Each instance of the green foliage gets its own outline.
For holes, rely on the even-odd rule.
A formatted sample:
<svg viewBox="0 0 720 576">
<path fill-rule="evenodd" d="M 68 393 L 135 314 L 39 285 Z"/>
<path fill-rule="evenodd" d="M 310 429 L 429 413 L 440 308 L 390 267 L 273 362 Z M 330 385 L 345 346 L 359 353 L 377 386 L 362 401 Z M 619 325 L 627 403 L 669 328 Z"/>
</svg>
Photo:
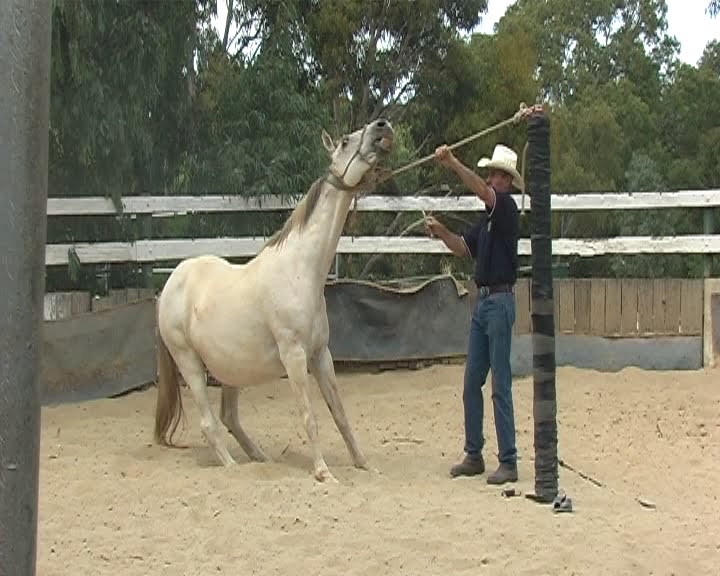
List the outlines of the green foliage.
<svg viewBox="0 0 720 576">
<path fill-rule="evenodd" d="M 659 168 L 654 160 L 647 155 L 641 152 L 633 152 L 626 174 L 626 191 L 631 192 L 656 192 L 663 191 L 666 187 Z"/>
<path fill-rule="evenodd" d="M 269 52 L 260 55 L 255 63 L 249 66 L 228 59 L 222 54 L 212 54 L 202 75 L 202 83 L 195 109 L 193 144 L 181 167 L 180 177 L 176 183 L 176 191 L 184 193 L 233 194 L 248 196 L 275 194 L 296 196 L 305 193 L 312 181 L 320 175 L 327 162 L 320 135 L 328 120 L 315 94 L 300 91 L 297 69 L 286 59 Z"/>
<path fill-rule="evenodd" d="M 664 98 L 666 114 L 663 124 L 663 137 L 669 150 L 674 156 L 678 156 L 696 153 L 700 134 L 698 130 L 698 124 L 702 125 L 705 120 L 705 114 L 712 111 L 708 109 L 712 80 L 708 74 L 704 74 L 692 67 L 684 65 L 678 71 L 675 81 L 669 88 Z"/>
<path fill-rule="evenodd" d="M 413 2 L 367 2 L 363 0 L 309 0 L 305 2 L 306 39 L 314 58 L 318 73 L 323 79 L 324 96 L 333 106 L 335 122 L 339 129 L 353 128 L 382 115 L 393 117 L 393 106 L 412 98 L 418 74 L 427 66 L 442 60 L 452 39 L 461 31 L 471 30 L 479 21 L 479 13 L 486 9 L 487 0 L 420 0 Z"/>
<path fill-rule="evenodd" d="M 715 40 L 708 43 L 703 52 L 700 62 L 700 68 L 716 75 L 720 75 L 720 41 Z"/>
<path fill-rule="evenodd" d="M 554 129 L 551 135 L 551 145 L 553 180 L 553 188 L 557 193 L 574 192 L 600 192 L 617 190 L 623 179 L 623 156 L 624 135 L 609 104 L 601 99 L 593 99 L 588 96 L 571 106 L 559 109 L 552 117 Z"/>
<path fill-rule="evenodd" d="M 117 202 L 122 195 L 141 193 L 150 189 L 163 191 L 182 143 L 173 134 L 186 116 L 189 102 L 186 78 L 183 72 L 190 61 L 193 35 L 198 14 L 194 3 L 106 2 L 58 0 L 54 5 L 53 17 L 49 194 L 54 195 L 108 195 Z"/>
<path fill-rule="evenodd" d="M 579 3 L 572 0 L 549 0 L 542 2 L 531 0 L 517 0 L 500 23 L 497 33 L 512 35 L 519 29 L 532 36 L 543 86 L 543 95 L 553 103 L 572 101 L 588 89 L 593 89 L 615 80 L 629 78 L 640 87 L 644 97 L 653 97 L 665 75 L 671 73 L 677 50 L 677 41 L 667 35 L 667 6 L 665 0 L 593 0 Z"/>
</svg>

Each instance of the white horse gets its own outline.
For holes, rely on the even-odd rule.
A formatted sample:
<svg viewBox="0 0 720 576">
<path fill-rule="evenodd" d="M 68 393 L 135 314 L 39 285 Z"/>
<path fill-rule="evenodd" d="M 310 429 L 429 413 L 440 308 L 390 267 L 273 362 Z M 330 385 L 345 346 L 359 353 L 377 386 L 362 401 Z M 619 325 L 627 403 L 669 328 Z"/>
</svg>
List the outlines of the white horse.
<svg viewBox="0 0 720 576">
<path fill-rule="evenodd" d="M 353 198 L 375 186 L 380 160 L 388 154 L 393 142 L 393 129 L 387 121 L 377 120 L 335 143 L 323 129 L 322 140 L 331 160 L 328 173 L 314 182 L 281 229 L 266 244 L 259 254 L 244 265 L 232 265 L 220 257 L 206 256 L 188 259 L 179 264 L 170 276 L 158 300 L 158 391 L 155 422 L 155 440 L 168 446 L 184 412 L 177 371 L 182 375 L 200 411 L 202 432 L 223 466 L 236 464 L 229 453 L 219 423 L 209 405 L 205 370 L 221 383 L 221 420 L 252 460 L 265 461 L 268 457 L 240 425 L 238 410 L 239 388 L 286 376 L 296 396 L 313 453 L 315 479 L 335 481 L 324 460 L 318 440 L 318 430 L 309 395 L 311 377 L 316 380 L 356 467 L 368 469 L 368 464 L 351 430 L 337 389 L 333 361 L 328 347 L 329 327 L 323 290 Z"/>
</svg>

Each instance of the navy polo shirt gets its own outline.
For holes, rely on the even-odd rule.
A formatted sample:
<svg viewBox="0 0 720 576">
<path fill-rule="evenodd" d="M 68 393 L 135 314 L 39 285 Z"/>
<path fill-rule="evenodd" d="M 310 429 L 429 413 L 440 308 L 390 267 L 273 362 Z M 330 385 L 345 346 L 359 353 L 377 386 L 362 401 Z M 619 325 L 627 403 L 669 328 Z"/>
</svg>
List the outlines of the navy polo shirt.
<svg viewBox="0 0 720 576">
<path fill-rule="evenodd" d="M 477 286 L 489 286 L 501 284 L 514 284 L 517 278 L 518 259 L 517 252 L 519 229 L 518 208 L 510 193 L 496 193 L 495 207 L 491 211 L 486 204 L 486 215 L 476 224 L 464 230 L 461 236 L 475 262 L 474 279 Z"/>
</svg>

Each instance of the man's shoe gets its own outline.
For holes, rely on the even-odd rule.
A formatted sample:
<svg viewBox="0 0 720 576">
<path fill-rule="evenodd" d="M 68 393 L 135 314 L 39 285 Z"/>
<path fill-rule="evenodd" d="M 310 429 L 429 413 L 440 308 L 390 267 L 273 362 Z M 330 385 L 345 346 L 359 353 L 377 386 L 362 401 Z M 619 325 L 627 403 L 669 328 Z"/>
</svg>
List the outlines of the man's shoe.
<svg viewBox="0 0 720 576">
<path fill-rule="evenodd" d="M 485 465 L 484 460 L 481 455 L 477 456 L 472 456 L 466 455 L 463 461 L 453 466 L 450 471 L 451 477 L 466 476 L 473 476 L 481 474 L 485 472 Z"/>
<path fill-rule="evenodd" d="M 488 484 L 499 485 L 510 482 L 516 482 L 518 479 L 517 465 L 501 464 L 500 465 L 497 470 L 488 476 L 487 481 Z"/>
</svg>

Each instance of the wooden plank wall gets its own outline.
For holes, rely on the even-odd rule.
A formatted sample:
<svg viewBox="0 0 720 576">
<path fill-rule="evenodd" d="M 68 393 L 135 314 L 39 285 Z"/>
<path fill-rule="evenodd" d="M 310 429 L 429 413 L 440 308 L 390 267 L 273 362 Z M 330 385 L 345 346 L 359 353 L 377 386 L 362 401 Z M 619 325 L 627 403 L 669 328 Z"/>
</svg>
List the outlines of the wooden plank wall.
<svg viewBox="0 0 720 576">
<path fill-rule="evenodd" d="M 108 295 L 91 299 L 89 293 L 77 291 L 71 292 L 57 292 L 45 294 L 44 301 L 44 320 L 61 320 L 72 316 L 89 312 L 105 310 L 154 296 L 154 289 L 131 289 L 110 290 Z"/>
<path fill-rule="evenodd" d="M 703 325 L 703 279 L 558 279 L 554 281 L 555 334 L 580 334 L 610 337 L 683 335 L 688 336 L 702 335 Z M 106 297 L 90 299 L 89 294 L 84 292 L 53 293 L 45 295 L 45 320 L 59 320 L 76 314 L 107 309 L 155 295 L 153 290 L 139 289 L 111 290 Z M 517 282 L 515 293 L 516 305 L 516 318 L 514 329 L 515 334 L 529 334 L 532 328 L 531 311 L 531 279 L 523 278 Z"/>
<path fill-rule="evenodd" d="M 703 318 L 703 279 L 559 279 L 554 282 L 555 329 L 557 334 L 581 334 L 611 337 L 680 335 L 695 336 L 702 334 Z M 518 281 L 516 289 L 516 323 L 514 328 L 515 334 L 527 334 L 531 332 L 530 309 L 530 280 L 524 278 Z"/>
</svg>

